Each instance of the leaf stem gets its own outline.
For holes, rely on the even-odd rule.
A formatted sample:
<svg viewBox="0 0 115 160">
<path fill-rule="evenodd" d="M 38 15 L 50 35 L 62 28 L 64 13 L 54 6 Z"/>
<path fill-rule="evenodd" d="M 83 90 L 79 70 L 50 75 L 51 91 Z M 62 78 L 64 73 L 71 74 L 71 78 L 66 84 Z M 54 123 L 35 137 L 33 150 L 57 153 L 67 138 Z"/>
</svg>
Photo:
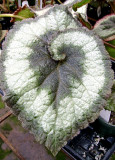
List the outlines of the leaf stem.
<svg viewBox="0 0 115 160">
<path fill-rule="evenodd" d="M 54 1 L 55 0 L 51 0 L 51 5 L 53 5 Z"/>
<path fill-rule="evenodd" d="M 0 14 L 0 17 L 10 17 L 22 19 L 22 20 L 26 18 L 21 16 L 10 14 Z"/>
<path fill-rule="evenodd" d="M 107 42 L 103 40 L 104 44 L 105 44 L 115 49 L 115 46 L 111 44 L 110 44 Z"/>
<path fill-rule="evenodd" d="M 58 0 L 59 3 L 62 4 L 61 0 Z"/>
<path fill-rule="evenodd" d="M 97 21 L 97 20 L 90 17 L 87 18 L 91 20 L 95 22 Z"/>
</svg>

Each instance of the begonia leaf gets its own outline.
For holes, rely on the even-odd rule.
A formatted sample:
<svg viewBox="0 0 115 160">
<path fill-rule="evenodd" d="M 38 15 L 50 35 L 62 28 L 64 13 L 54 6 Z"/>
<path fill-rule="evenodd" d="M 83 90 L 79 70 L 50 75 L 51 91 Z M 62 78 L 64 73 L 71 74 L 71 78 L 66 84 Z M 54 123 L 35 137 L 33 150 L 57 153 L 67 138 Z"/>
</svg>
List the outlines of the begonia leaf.
<svg viewBox="0 0 115 160">
<path fill-rule="evenodd" d="M 93 33 L 94 32 L 80 26 L 79 22 L 75 20 L 65 6 L 58 6 L 56 5 L 45 14 L 34 19 L 23 20 L 22 22 L 18 22 L 9 32 L 3 46 L 2 57 L 0 63 L 0 87 L 4 92 L 4 97 L 3 98 L 7 105 L 12 108 L 13 111 L 18 117 L 22 121 L 22 125 L 30 131 L 40 143 L 44 143 L 47 148 L 55 155 L 56 155 L 61 148 L 66 144 L 68 140 L 76 135 L 81 128 L 87 127 L 89 123 L 94 121 L 99 115 L 100 111 L 106 104 L 106 99 L 110 96 L 113 79 L 113 74 L 109 57 L 104 47 L 102 41 Z"/>
<path fill-rule="evenodd" d="M 16 15 L 26 18 L 34 18 L 35 16 L 34 12 L 32 12 L 30 8 L 28 8 L 25 4 L 25 6 L 18 8 L 14 13 L 14 15 Z M 21 21 L 21 19 L 17 18 L 13 18 L 12 17 L 11 22 Z"/>
<path fill-rule="evenodd" d="M 94 27 L 94 31 L 95 31 L 97 35 L 103 39 L 110 37 L 114 35 L 115 35 L 115 14 L 110 14 L 112 15 L 108 15 L 104 17 L 97 22 Z"/>
</svg>

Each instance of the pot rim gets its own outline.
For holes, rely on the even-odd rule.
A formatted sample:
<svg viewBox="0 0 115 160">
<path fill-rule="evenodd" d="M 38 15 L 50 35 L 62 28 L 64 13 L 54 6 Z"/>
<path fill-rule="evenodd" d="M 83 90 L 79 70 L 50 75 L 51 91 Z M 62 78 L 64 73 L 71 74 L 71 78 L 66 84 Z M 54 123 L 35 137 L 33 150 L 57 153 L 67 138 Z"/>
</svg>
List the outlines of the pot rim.
<svg viewBox="0 0 115 160">
<path fill-rule="evenodd" d="M 115 127 L 115 125 L 111 124 L 107 122 L 106 122 L 100 115 L 98 119 L 107 125 L 113 127 Z"/>
</svg>

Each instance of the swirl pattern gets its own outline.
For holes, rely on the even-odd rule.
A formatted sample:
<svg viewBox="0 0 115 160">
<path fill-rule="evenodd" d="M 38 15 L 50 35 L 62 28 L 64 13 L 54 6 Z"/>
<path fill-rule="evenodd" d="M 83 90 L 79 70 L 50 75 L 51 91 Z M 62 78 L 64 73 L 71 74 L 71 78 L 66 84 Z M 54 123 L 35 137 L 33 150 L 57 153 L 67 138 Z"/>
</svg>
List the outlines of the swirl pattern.
<svg viewBox="0 0 115 160">
<path fill-rule="evenodd" d="M 8 106 L 9 105 L 22 122 L 23 126 L 29 129 L 30 131 L 40 143 L 44 143 L 47 148 L 55 155 L 57 154 L 61 147 L 65 145 L 68 139 L 72 138 L 81 129 L 87 126 L 91 122 L 95 120 L 98 116 L 100 111 L 106 103 L 106 98 L 110 95 L 113 77 L 113 74 L 111 70 L 111 66 L 108 55 L 100 39 L 94 35 L 94 33 L 82 27 L 71 15 L 66 7 L 56 5 L 47 12 L 44 15 L 34 19 L 26 20 L 16 24 L 13 29 L 10 30 L 5 41 L 0 64 L 2 69 L 1 72 L 1 82 L 0 84 L 5 93 L 4 99 Z"/>
</svg>

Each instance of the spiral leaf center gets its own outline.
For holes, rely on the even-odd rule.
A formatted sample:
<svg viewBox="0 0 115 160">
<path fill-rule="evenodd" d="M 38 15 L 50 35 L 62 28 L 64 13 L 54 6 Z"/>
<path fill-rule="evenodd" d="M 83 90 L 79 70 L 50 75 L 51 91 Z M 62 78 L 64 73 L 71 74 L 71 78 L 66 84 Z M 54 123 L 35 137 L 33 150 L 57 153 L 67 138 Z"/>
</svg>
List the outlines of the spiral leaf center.
<svg viewBox="0 0 115 160">
<path fill-rule="evenodd" d="M 52 59 L 56 61 L 60 61 L 65 60 L 66 56 L 66 54 L 64 50 L 64 45 L 63 38 L 63 34 L 61 37 L 61 35 L 53 39 L 49 47 L 50 54 Z"/>
</svg>

